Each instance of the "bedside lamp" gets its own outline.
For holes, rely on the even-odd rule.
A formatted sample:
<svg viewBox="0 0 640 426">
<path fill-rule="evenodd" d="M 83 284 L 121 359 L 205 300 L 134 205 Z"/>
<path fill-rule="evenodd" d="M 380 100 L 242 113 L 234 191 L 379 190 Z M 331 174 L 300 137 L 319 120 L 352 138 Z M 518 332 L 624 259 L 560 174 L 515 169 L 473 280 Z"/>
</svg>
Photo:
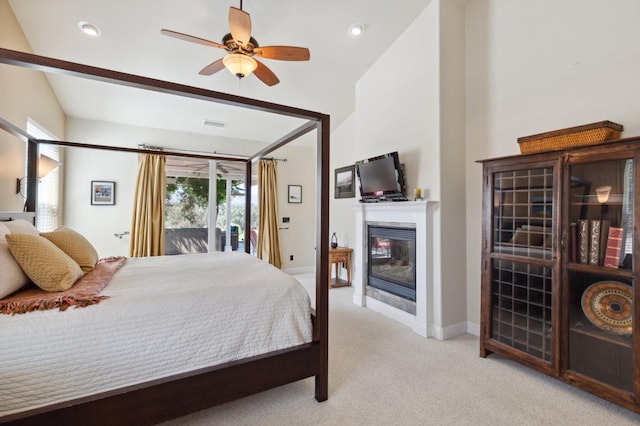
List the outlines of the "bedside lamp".
<svg viewBox="0 0 640 426">
<path fill-rule="evenodd" d="M 43 154 L 41 154 L 38 161 L 38 178 L 41 179 L 47 176 L 53 170 L 60 165 L 60 162 L 49 157 Z M 24 192 L 23 187 L 25 178 L 17 178 L 16 194 L 20 194 L 24 198 L 26 198 Z"/>
</svg>

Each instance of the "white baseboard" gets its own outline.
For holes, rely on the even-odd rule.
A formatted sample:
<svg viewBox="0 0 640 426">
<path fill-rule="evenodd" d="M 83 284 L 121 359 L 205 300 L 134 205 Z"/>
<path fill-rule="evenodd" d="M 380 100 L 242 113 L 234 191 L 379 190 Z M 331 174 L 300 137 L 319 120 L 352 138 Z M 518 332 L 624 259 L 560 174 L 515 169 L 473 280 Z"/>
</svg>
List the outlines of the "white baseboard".
<svg viewBox="0 0 640 426">
<path fill-rule="evenodd" d="M 467 333 L 476 336 L 480 337 L 480 324 L 474 322 L 468 321 L 467 322 Z"/>
<path fill-rule="evenodd" d="M 468 333 L 474 335 L 479 336 L 480 328 L 478 324 L 472 322 L 466 321 L 445 327 L 435 327 L 432 323 L 424 324 L 417 320 L 415 316 L 386 304 L 375 299 L 365 296 L 363 305 L 359 304 L 354 294 L 354 304 L 367 307 L 390 318 L 410 327 L 414 332 L 424 337 L 428 337 L 440 340 L 448 340 Z"/>
<path fill-rule="evenodd" d="M 467 333 L 467 322 L 463 322 L 456 324 L 445 327 L 438 330 L 439 340 L 447 340 Z"/>
</svg>

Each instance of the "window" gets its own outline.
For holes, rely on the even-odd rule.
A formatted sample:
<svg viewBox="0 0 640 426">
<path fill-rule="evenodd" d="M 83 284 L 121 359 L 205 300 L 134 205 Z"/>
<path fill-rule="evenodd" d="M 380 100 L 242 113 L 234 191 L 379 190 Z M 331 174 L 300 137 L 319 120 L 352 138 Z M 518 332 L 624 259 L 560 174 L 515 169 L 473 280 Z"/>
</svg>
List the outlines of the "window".
<svg viewBox="0 0 640 426">
<path fill-rule="evenodd" d="M 36 224 L 38 229 L 42 232 L 54 231 L 59 225 L 60 185 L 60 168 L 56 167 L 38 182 L 38 203 L 36 211 Z M 32 120 L 28 118 L 27 125 L 27 133 L 39 139 L 57 140 L 58 139 L 41 126 L 36 123 Z M 39 144 L 39 154 L 47 156 L 54 160 L 61 161 L 61 148 L 55 145 Z"/>
</svg>

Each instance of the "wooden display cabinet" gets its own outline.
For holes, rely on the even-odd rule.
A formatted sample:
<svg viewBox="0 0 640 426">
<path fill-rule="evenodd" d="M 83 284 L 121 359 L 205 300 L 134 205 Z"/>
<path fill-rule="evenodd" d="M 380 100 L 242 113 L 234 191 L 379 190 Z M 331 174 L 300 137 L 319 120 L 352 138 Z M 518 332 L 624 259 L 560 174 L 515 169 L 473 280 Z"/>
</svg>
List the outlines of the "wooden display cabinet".
<svg viewBox="0 0 640 426">
<path fill-rule="evenodd" d="M 517 361 L 632 410 L 640 413 L 640 362 L 640 349 L 637 320 L 640 310 L 640 297 L 635 290 L 637 274 L 638 232 L 634 228 L 640 213 L 638 193 L 640 154 L 640 138 L 630 138 L 611 143 L 562 151 L 505 157 L 483 161 L 483 232 L 480 355 L 485 357 L 494 352 Z"/>
</svg>

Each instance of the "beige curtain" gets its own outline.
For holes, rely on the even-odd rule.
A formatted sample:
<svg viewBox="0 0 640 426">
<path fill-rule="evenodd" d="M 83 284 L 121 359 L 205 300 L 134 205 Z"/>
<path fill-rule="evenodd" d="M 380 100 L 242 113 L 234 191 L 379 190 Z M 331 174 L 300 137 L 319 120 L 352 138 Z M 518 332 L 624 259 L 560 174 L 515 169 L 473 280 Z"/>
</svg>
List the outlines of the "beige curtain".
<svg viewBox="0 0 640 426">
<path fill-rule="evenodd" d="M 165 155 L 141 154 L 139 160 L 137 183 L 135 190 L 130 249 L 130 257 L 158 256 L 164 255 L 165 247 L 164 222 L 164 202 L 166 190 L 166 178 L 165 167 L 166 159 Z"/>
<path fill-rule="evenodd" d="M 277 160 L 260 160 L 258 164 L 258 182 L 259 220 L 257 253 L 257 257 L 267 261 L 271 264 L 279 268 L 283 266 L 280 247 L 280 241 L 278 223 L 278 211 L 277 206 L 278 202 L 277 185 Z"/>
</svg>

